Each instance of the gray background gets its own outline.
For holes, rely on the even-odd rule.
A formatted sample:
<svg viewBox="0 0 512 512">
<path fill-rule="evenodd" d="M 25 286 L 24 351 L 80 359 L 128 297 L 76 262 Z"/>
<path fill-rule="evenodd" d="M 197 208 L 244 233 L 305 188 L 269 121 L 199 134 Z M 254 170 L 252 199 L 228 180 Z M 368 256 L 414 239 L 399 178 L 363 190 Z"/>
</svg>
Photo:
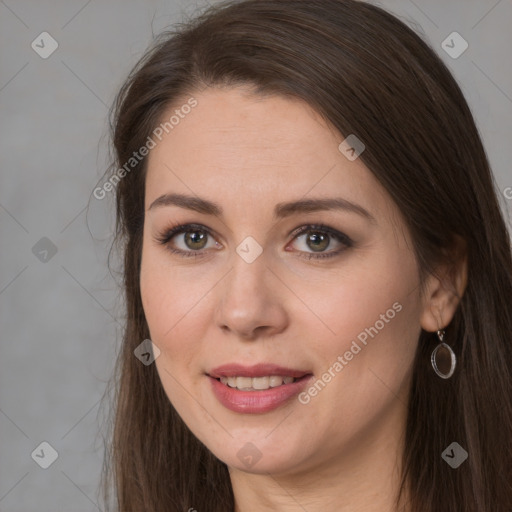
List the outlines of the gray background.
<svg viewBox="0 0 512 512">
<path fill-rule="evenodd" d="M 88 202 L 92 191 L 108 164 L 107 111 L 120 84 L 157 32 L 206 4 L 202 1 L 72 0 L 0 0 L 0 147 L 2 159 L 0 189 L 0 315 L 1 323 L 0 398 L 0 512 L 59 511 L 89 512 L 103 509 L 97 493 L 103 454 L 101 427 L 104 416 L 99 404 L 113 367 L 123 317 L 118 288 L 106 265 L 113 228 L 112 197 Z M 512 0 L 437 0 L 432 1 L 388 0 L 377 3 L 399 16 L 428 39 L 458 79 L 474 113 L 495 174 L 504 212 L 509 226 L 512 200 L 506 198 L 505 190 L 512 185 L 509 163 L 512 155 L 512 76 L 510 66 L 512 47 Z M 455 30 L 469 42 L 469 47 L 457 60 L 449 56 L 440 45 Z M 60 45 L 52 55 L 43 60 L 30 45 L 45 30 Z M 46 440 L 59 454 L 49 469 L 42 469 L 30 456 L 36 448 L 37 461 L 49 460 L 49 449 L 37 447 Z"/>
</svg>

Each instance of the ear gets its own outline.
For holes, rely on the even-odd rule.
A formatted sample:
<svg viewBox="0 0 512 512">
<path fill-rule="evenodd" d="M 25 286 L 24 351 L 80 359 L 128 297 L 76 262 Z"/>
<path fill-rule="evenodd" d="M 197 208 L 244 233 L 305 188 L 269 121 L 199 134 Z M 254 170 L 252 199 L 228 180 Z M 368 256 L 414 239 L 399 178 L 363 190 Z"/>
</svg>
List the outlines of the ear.
<svg viewBox="0 0 512 512">
<path fill-rule="evenodd" d="M 425 331 L 432 332 L 443 329 L 451 322 L 466 288 L 468 268 L 467 255 L 467 244 L 461 237 L 455 236 L 455 242 L 450 250 L 445 253 L 445 262 L 437 266 L 435 270 L 427 278 L 425 284 L 425 291 L 422 298 L 423 302 L 423 309 L 420 320 L 421 326 Z"/>
</svg>

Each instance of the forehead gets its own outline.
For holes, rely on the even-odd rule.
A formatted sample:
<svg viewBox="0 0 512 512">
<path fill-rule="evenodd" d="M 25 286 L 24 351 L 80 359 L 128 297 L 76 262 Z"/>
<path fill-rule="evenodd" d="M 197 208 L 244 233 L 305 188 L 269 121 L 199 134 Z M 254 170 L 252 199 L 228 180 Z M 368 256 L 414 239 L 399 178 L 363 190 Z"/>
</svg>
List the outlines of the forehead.
<svg viewBox="0 0 512 512">
<path fill-rule="evenodd" d="M 199 195 L 226 205 L 225 210 L 237 207 L 238 213 L 252 206 L 273 205 L 284 200 L 295 200 L 305 196 L 326 197 L 340 196 L 365 204 L 376 213 L 389 202 L 384 191 L 359 158 L 351 162 L 337 149 L 344 137 L 324 121 L 321 116 L 302 100 L 277 96 L 257 96 L 242 88 L 218 89 L 211 88 L 193 95 L 198 104 L 186 114 L 181 115 L 178 123 L 166 132 L 149 153 L 146 186 L 146 208 L 162 193 L 174 192 Z M 161 118 L 165 122 L 181 105 L 176 102 Z"/>
</svg>

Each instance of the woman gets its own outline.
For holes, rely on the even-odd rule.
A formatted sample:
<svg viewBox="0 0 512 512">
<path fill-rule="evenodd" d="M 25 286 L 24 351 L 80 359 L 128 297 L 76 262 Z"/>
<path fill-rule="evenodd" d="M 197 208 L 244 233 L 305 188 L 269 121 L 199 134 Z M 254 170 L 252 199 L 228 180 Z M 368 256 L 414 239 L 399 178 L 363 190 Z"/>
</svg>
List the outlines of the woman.
<svg viewBox="0 0 512 512">
<path fill-rule="evenodd" d="M 512 261 L 509 236 L 498 205 L 489 164 L 468 105 L 454 79 L 432 49 L 399 20 L 377 7 L 357 1 L 246 0 L 219 5 L 164 36 L 139 63 L 119 93 L 113 114 L 113 140 L 117 159 L 109 180 L 117 189 L 117 240 L 123 244 L 127 323 L 118 365 L 115 418 L 109 465 L 119 511 L 353 511 L 498 512 L 512 509 L 512 411 L 511 402 Z"/>
</svg>

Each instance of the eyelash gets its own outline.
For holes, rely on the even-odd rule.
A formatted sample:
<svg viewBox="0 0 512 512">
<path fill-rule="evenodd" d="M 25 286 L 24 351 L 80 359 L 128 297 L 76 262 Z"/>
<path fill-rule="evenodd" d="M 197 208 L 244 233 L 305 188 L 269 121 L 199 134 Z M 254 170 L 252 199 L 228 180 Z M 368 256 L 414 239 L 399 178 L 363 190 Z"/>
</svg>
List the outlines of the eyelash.
<svg viewBox="0 0 512 512">
<path fill-rule="evenodd" d="M 294 236 L 293 241 L 304 233 L 313 232 L 317 232 L 329 235 L 347 247 L 325 253 L 306 253 L 300 257 L 308 260 L 313 259 L 322 259 L 335 257 L 348 248 L 353 246 L 353 241 L 346 235 L 324 224 L 309 224 L 296 229 L 289 235 Z M 202 225 L 196 224 L 180 224 L 169 228 L 155 237 L 156 241 L 172 253 L 184 257 L 202 257 L 205 255 L 204 250 L 196 251 L 184 251 L 169 246 L 169 243 L 176 235 L 195 230 L 204 232 L 210 237 L 214 238 L 213 234 L 209 229 Z"/>
</svg>

